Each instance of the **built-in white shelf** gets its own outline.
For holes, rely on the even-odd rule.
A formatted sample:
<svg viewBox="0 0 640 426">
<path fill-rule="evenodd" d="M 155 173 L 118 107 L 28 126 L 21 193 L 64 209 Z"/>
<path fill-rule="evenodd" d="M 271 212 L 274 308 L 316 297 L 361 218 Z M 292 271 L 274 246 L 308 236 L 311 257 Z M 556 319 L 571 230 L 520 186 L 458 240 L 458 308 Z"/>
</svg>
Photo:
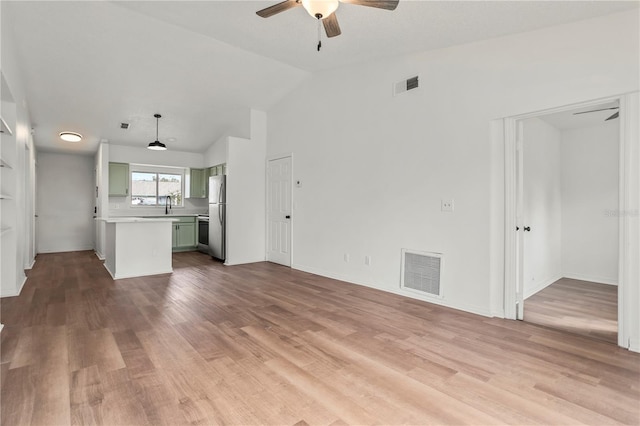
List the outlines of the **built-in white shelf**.
<svg viewBox="0 0 640 426">
<path fill-rule="evenodd" d="M 1 194 L 0 192 L 0 199 L 11 200 L 13 199 L 13 197 L 5 194 Z"/>
<path fill-rule="evenodd" d="M 4 134 L 13 135 L 13 133 L 11 129 L 4 119 L 1 116 L 0 118 L 0 132 Z"/>
<path fill-rule="evenodd" d="M 0 167 L 11 169 L 14 168 L 2 158 L 0 156 Z"/>
<path fill-rule="evenodd" d="M 5 228 L 0 228 L 0 236 L 1 236 L 10 231 L 13 228 L 7 227 Z"/>
</svg>

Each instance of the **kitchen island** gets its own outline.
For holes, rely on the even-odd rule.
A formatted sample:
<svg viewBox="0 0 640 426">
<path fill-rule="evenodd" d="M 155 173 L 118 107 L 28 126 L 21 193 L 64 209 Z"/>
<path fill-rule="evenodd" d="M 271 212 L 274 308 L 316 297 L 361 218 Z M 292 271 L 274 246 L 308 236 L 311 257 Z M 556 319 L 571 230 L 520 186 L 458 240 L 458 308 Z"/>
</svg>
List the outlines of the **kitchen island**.
<svg viewBox="0 0 640 426">
<path fill-rule="evenodd" d="M 114 279 L 118 279 L 167 273 L 172 273 L 172 224 L 176 219 L 169 217 L 149 218 L 131 217 L 101 218 L 106 223 L 105 232 L 105 259 L 104 266 Z"/>
</svg>

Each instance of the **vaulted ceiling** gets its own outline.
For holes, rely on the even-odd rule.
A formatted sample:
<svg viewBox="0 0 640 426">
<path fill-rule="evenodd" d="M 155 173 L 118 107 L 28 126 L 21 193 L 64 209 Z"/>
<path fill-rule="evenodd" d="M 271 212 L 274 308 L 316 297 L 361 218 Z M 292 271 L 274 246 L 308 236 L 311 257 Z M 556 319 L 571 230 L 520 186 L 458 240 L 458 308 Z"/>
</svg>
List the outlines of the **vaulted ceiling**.
<svg viewBox="0 0 640 426">
<path fill-rule="evenodd" d="M 245 137 L 248 108 L 268 109 L 314 73 L 351 64 L 486 39 L 589 18 L 639 7 L 637 1 L 480 1 L 420 1 L 402 0 L 394 12 L 342 3 L 336 13 L 342 29 L 342 36 L 323 40 L 322 52 L 316 52 L 317 24 L 301 6 L 264 20 L 254 12 L 277 1 L 5 1 L 1 3 L 3 18 L 2 32 L 11 31 L 27 91 L 30 112 L 35 129 L 34 138 L 38 149 L 87 153 L 94 152 L 100 140 L 126 145 L 143 147 L 155 139 L 155 112 L 163 115 L 159 127 L 160 140 L 174 150 L 201 152 L 225 133 Z M 56 136 L 63 130 L 78 131 L 86 137 L 81 144 L 64 143 Z M 128 130 L 119 129 L 122 122 L 131 124 Z"/>
</svg>

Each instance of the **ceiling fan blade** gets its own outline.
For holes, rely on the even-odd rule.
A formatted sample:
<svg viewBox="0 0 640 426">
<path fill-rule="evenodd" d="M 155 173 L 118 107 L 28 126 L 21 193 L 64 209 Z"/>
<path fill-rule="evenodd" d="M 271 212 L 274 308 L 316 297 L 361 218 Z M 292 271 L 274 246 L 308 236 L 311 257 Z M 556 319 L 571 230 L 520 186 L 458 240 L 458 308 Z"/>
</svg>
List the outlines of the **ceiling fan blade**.
<svg viewBox="0 0 640 426">
<path fill-rule="evenodd" d="M 620 107 L 613 107 L 609 108 L 606 108 L 593 110 L 581 112 L 573 113 L 573 115 L 577 115 L 582 114 L 596 112 L 601 111 L 618 109 Z"/>
<path fill-rule="evenodd" d="M 299 2 L 295 0 L 286 0 L 266 8 L 260 10 L 255 13 L 261 17 L 266 18 L 285 11 L 295 7 L 300 6 Z"/>
<path fill-rule="evenodd" d="M 619 112 L 615 112 L 615 113 L 606 119 L 605 121 L 607 121 L 618 118 L 619 116 Z"/>
<path fill-rule="evenodd" d="M 335 13 L 333 13 L 326 18 L 322 20 L 326 33 L 329 38 L 337 36 L 341 34 L 341 30 Z"/>
<path fill-rule="evenodd" d="M 389 10 L 395 10 L 398 4 L 399 0 L 339 0 L 344 3 L 359 5 Z"/>
</svg>

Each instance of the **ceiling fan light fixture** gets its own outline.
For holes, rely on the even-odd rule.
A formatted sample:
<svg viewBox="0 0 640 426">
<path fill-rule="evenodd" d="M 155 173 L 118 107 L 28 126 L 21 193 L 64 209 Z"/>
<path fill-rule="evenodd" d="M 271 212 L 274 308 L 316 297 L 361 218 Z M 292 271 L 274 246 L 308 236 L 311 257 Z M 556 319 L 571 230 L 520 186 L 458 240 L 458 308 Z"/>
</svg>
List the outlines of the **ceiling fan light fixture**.
<svg viewBox="0 0 640 426">
<path fill-rule="evenodd" d="M 166 145 L 160 142 L 159 143 L 158 132 L 158 126 L 159 118 L 161 118 L 161 114 L 153 114 L 156 119 L 156 140 L 153 142 L 149 143 L 147 148 L 151 150 L 159 150 L 157 151 L 165 150 L 167 149 Z"/>
<path fill-rule="evenodd" d="M 312 17 L 317 18 L 320 14 L 320 19 L 324 19 L 328 17 L 337 10 L 339 4 L 339 0 L 301 0 L 302 5 Z"/>
<path fill-rule="evenodd" d="M 59 135 L 60 139 L 61 139 L 68 142 L 80 142 L 82 139 L 82 135 L 78 133 L 74 132 L 73 132 L 63 131 L 65 132 L 60 132 Z"/>
</svg>

